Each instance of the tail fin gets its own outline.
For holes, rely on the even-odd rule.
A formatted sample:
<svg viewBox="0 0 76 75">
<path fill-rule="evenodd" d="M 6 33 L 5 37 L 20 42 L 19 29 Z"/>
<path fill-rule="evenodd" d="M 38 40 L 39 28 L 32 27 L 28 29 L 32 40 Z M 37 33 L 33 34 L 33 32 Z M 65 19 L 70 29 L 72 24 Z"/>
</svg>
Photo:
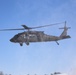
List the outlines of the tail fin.
<svg viewBox="0 0 76 75">
<path fill-rule="evenodd" d="M 63 29 L 65 30 L 61 33 L 60 38 L 65 39 L 65 38 L 69 38 L 71 37 L 67 35 L 67 30 L 71 28 L 70 27 L 66 27 L 66 23 L 65 21 L 65 26 L 61 28 L 58 29 Z"/>
</svg>

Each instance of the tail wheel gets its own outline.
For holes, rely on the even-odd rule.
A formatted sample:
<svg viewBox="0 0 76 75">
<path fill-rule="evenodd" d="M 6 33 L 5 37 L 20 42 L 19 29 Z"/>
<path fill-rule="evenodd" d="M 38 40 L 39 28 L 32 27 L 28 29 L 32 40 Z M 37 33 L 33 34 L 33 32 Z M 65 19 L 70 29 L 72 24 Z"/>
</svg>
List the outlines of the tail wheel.
<svg viewBox="0 0 76 75">
<path fill-rule="evenodd" d="M 59 44 L 56 40 L 57 45 L 59 45 Z"/>
</svg>

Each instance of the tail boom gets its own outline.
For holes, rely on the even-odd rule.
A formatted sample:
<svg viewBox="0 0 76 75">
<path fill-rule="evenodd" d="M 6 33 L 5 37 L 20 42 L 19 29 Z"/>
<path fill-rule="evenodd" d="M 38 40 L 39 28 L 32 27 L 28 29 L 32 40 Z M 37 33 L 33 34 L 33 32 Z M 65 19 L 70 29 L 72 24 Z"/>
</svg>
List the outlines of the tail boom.
<svg viewBox="0 0 76 75">
<path fill-rule="evenodd" d="M 67 39 L 72 38 L 68 35 L 67 36 L 63 36 L 59 38 L 61 39 Z"/>
</svg>

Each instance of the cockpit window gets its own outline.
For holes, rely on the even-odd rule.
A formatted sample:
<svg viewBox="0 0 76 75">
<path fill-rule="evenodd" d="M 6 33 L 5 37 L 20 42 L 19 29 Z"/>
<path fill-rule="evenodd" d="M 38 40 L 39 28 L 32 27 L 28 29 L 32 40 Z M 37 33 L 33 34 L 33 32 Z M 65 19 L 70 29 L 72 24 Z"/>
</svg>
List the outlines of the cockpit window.
<svg viewBox="0 0 76 75">
<path fill-rule="evenodd" d="M 33 34 L 29 34 L 29 37 L 35 37 L 37 36 Z"/>
<path fill-rule="evenodd" d="M 18 38 L 19 36 L 20 35 L 15 35 L 14 38 Z"/>
</svg>

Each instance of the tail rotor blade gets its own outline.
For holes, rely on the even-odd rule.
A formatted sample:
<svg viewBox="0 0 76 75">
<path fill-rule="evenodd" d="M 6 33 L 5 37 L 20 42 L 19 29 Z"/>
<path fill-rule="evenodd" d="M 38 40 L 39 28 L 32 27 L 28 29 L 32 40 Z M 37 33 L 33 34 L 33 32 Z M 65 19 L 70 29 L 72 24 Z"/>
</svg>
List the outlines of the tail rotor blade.
<svg viewBox="0 0 76 75">
<path fill-rule="evenodd" d="M 63 28 L 58 28 L 61 29 L 70 29 L 72 27 L 61 27 Z"/>
</svg>

